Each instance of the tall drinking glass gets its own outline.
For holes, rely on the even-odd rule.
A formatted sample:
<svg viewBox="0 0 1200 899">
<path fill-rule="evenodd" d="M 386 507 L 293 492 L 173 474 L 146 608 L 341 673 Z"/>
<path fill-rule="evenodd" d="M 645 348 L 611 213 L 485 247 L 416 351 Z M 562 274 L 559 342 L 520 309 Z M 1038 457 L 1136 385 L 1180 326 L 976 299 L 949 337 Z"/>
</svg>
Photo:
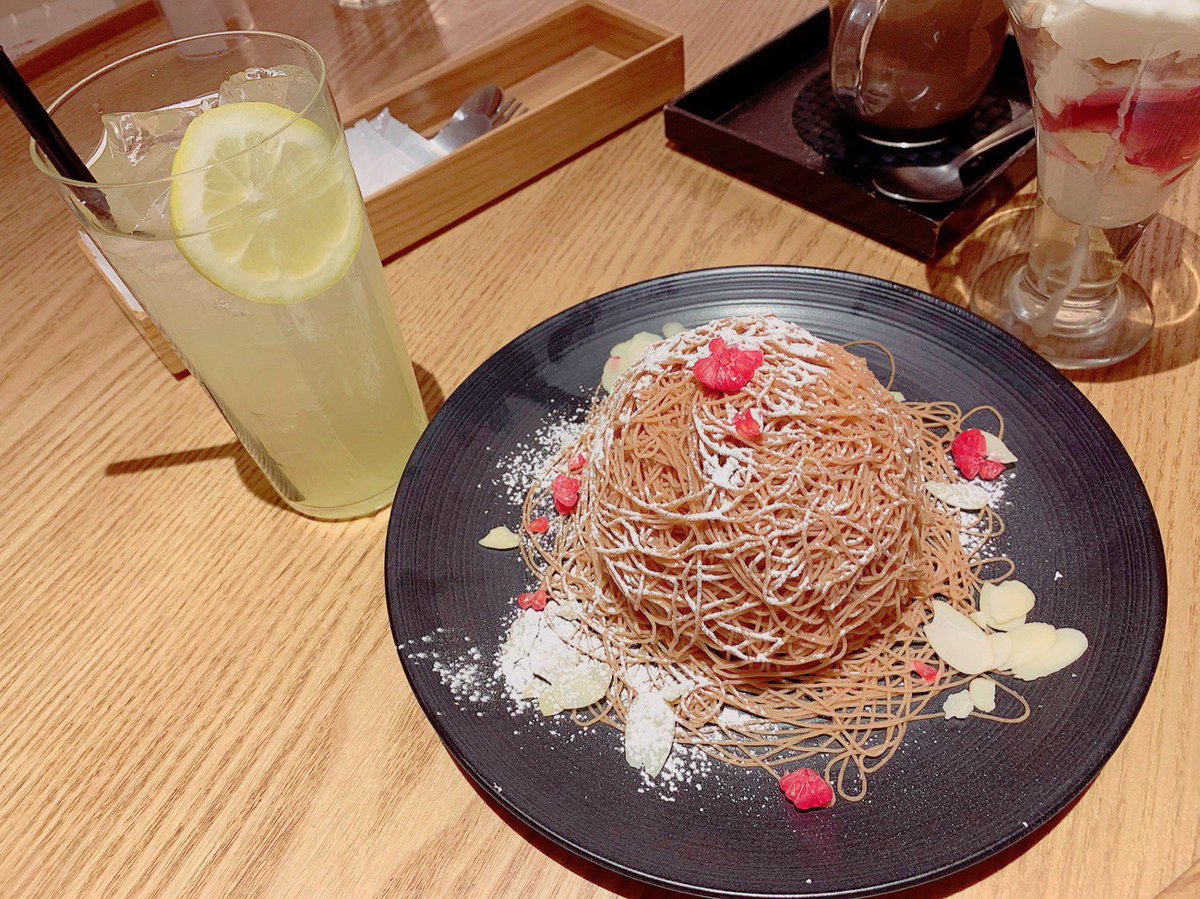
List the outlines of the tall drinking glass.
<svg viewBox="0 0 1200 899">
<path fill-rule="evenodd" d="M 259 32 L 233 32 L 180 39 L 119 60 L 74 85 L 50 107 L 51 115 L 100 183 L 91 185 L 63 179 L 31 144 L 34 163 L 53 181 L 81 223 L 226 417 L 238 437 L 286 503 L 312 518 L 341 519 L 366 514 L 388 504 L 426 419 L 410 360 L 401 340 L 321 58 L 312 47 L 292 37 Z"/>
<path fill-rule="evenodd" d="M 1090 368 L 1111 364 L 1133 355 L 1147 343 L 1153 330 L 1154 314 L 1146 292 L 1124 273 L 1124 263 L 1146 226 L 1200 155 L 1200 7 L 1192 0 L 1005 0 L 1024 58 L 1037 115 L 1038 197 L 1032 252 L 1003 261 L 983 275 L 972 301 L 972 309 L 1014 334 L 1061 368 Z"/>
</svg>

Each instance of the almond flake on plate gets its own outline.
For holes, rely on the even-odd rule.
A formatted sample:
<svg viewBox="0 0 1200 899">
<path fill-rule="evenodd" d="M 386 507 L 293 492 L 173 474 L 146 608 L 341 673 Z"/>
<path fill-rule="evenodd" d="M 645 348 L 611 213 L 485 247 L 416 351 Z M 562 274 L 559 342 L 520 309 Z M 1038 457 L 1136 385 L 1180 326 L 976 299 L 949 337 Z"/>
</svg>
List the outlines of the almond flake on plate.
<svg viewBox="0 0 1200 899">
<path fill-rule="evenodd" d="M 549 691 L 555 703 L 565 709 L 574 709 L 585 708 L 599 701 L 606 695 L 612 679 L 612 671 L 606 664 L 590 659 L 584 659 L 576 665 L 560 670 L 554 674 Z"/>
<path fill-rule="evenodd" d="M 925 487 L 935 498 L 952 507 L 967 511 L 977 511 L 988 506 L 990 498 L 987 491 L 975 484 L 935 482 L 926 482 Z"/>
<path fill-rule="evenodd" d="M 480 546 L 495 550 L 510 550 L 518 548 L 520 544 L 520 538 L 506 526 L 499 526 L 493 528 L 478 542 Z"/>
<path fill-rule="evenodd" d="M 1049 650 L 1032 660 L 1012 667 L 1013 676 L 1026 681 L 1034 680 L 1055 673 L 1071 664 L 1083 655 L 1088 645 L 1087 637 L 1080 631 L 1072 628 L 1058 628 L 1055 632 L 1055 641 Z"/>
<path fill-rule="evenodd" d="M 968 690 L 960 690 L 948 696 L 943 705 L 943 714 L 946 719 L 956 718 L 963 719 L 969 716 L 974 707 Z"/>
<path fill-rule="evenodd" d="M 926 640 L 941 660 L 951 667 L 964 674 L 978 674 L 994 668 L 994 656 L 991 643 L 987 634 L 966 616 L 943 601 L 936 600 L 932 603 L 933 619 L 924 625 Z"/>
<path fill-rule="evenodd" d="M 653 778 L 660 773 L 670 753 L 673 744 L 676 719 L 673 711 L 661 693 L 653 689 L 639 691 L 627 711 L 624 743 L 626 761 L 632 767 L 640 769 Z"/>
<path fill-rule="evenodd" d="M 972 702 L 975 708 L 982 712 L 989 713 L 994 711 L 996 706 L 996 682 L 987 677 L 976 677 L 968 684 L 968 691 Z"/>
<path fill-rule="evenodd" d="M 1037 659 L 1052 648 L 1056 639 L 1056 632 L 1054 626 L 1043 623 L 1026 623 L 1008 632 L 1012 648 L 1006 663 L 1008 669 L 1020 668 Z"/>
<path fill-rule="evenodd" d="M 986 431 L 982 431 L 985 442 L 986 457 L 990 460 L 1008 465 L 1016 463 L 1017 458 L 1004 443 L 1001 438 Z"/>
<path fill-rule="evenodd" d="M 1035 602 L 1035 595 L 1027 585 L 1018 580 L 1009 580 L 997 585 L 986 584 L 980 591 L 980 607 L 987 615 L 992 626 L 1002 630 L 1009 630 L 1024 623 L 1027 615 L 1033 609 Z"/>
</svg>

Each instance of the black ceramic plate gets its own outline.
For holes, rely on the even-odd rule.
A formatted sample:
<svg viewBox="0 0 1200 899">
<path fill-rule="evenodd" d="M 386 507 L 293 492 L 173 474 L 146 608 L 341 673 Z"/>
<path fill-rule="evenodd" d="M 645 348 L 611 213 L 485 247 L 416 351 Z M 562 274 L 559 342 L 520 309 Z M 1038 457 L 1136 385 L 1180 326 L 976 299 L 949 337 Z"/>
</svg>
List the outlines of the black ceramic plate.
<svg viewBox="0 0 1200 899">
<path fill-rule="evenodd" d="M 537 831 L 589 860 L 655 884 L 710 895 L 766 896 L 871 895 L 926 881 L 973 864 L 1036 831 L 1089 783 L 1129 729 L 1152 680 L 1163 635 L 1166 604 L 1165 564 L 1157 522 L 1139 475 L 1113 432 L 1074 386 L 1021 344 L 976 317 L 920 292 L 866 277 L 813 269 L 756 267 L 692 272 L 632 285 L 581 304 L 537 326 L 489 358 L 445 403 L 412 457 L 395 500 L 388 536 L 386 575 L 390 622 L 411 687 L 449 751 L 482 790 Z M 673 319 L 691 327 L 721 316 L 773 312 L 833 341 L 872 340 L 886 344 L 897 357 L 897 387 L 911 398 L 994 404 L 1006 415 L 1008 442 L 1021 459 L 1005 492 L 1006 550 L 1038 597 L 1035 618 L 1084 630 L 1092 645 L 1069 670 L 1022 687 L 1034 712 L 1021 726 L 938 720 L 913 725 L 898 756 L 871 781 L 867 800 L 804 815 L 790 808 L 768 776 L 720 767 L 701 780 L 648 789 L 623 760 L 619 735 L 602 727 L 579 733 L 568 721 L 511 715 L 504 699 L 471 700 L 476 684 L 466 675 L 449 685 L 436 669 L 468 663 L 475 647 L 486 670 L 512 614 L 512 596 L 530 586 L 517 554 L 486 551 L 475 544 L 491 525 L 519 520 L 497 481 L 497 465 L 551 415 L 583 405 L 612 346 L 642 329 L 653 330 Z"/>
</svg>

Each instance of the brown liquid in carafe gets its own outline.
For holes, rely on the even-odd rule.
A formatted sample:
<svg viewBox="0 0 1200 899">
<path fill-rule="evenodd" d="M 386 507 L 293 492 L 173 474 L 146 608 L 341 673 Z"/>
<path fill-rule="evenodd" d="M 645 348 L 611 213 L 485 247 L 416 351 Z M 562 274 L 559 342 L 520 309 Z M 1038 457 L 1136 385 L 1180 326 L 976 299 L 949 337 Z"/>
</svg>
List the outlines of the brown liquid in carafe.
<svg viewBox="0 0 1200 899">
<path fill-rule="evenodd" d="M 845 110 L 860 122 L 877 128 L 905 131 L 934 128 L 962 117 L 977 103 L 990 82 L 1003 47 L 1008 18 L 1002 0 L 887 0 L 870 37 L 863 64 L 862 93 L 870 98 L 867 109 Z M 842 18 L 852 0 L 830 0 L 831 22 L 831 45 Z"/>
</svg>

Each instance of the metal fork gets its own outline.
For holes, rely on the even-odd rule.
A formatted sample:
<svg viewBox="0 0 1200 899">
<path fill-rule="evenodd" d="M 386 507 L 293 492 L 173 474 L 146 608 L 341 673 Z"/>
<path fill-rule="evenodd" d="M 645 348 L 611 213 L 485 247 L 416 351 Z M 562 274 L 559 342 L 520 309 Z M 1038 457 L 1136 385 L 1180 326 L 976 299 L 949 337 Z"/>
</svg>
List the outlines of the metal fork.
<svg viewBox="0 0 1200 899">
<path fill-rule="evenodd" d="M 526 111 L 526 106 L 520 101 L 513 97 L 509 97 L 503 102 L 491 118 L 493 128 L 498 127 L 506 123 Z"/>
</svg>

